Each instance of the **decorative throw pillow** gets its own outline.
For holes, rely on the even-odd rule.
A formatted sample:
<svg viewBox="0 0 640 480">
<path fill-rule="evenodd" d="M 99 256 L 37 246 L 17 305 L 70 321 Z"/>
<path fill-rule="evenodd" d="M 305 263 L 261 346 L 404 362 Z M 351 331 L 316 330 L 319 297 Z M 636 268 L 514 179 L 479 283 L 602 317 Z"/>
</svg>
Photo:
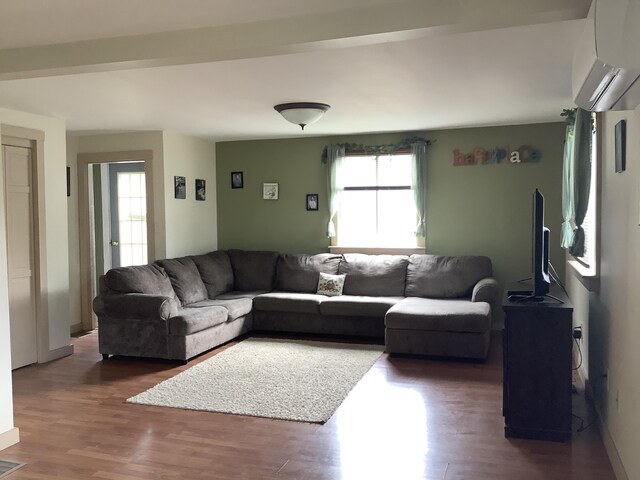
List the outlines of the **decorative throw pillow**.
<svg viewBox="0 0 640 480">
<path fill-rule="evenodd" d="M 342 295 L 344 285 L 346 276 L 345 274 L 337 275 L 328 274 L 320 272 L 319 275 L 319 280 L 317 290 L 317 294 L 329 296 L 337 296 Z"/>
</svg>

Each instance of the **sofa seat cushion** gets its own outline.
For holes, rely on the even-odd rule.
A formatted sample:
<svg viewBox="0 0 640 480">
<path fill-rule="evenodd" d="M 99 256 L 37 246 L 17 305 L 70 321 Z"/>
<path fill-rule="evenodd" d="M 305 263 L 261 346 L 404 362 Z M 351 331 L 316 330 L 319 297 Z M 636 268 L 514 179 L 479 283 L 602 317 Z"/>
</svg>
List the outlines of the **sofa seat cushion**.
<svg viewBox="0 0 640 480">
<path fill-rule="evenodd" d="M 491 329 L 491 317 L 489 304 L 482 302 L 472 302 L 466 299 L 433 299 L 412 297 L 406 298 L 389 309 L 385 318 L 385 328 L 412 330 L 462 332 L 483 333 Z"/>
<path fill-rule="evenodd" d="M 190 308 L 206 308 L 214 306 L 220 306 L 226 308 L 228 312 L 228 316 L 227 320 L 231 321 L 248 314 L 252 309 L 252 299 L 244 297 L 242 298 L 230 299 L 222 300 L 220 299 L 206 300 L 189 305 Z"/>
<path fill-rule="evenodd" d="M 410 297 L 449 298 L 457 298 L 471 295 L 473 288 L 479 280 L 492 276 L 492 267 L 491 260 L 484 256 L 444 256 L 424 254 L 414 254 L 409 257 L 409 263 L 407 268 L 405 296 Z"/>
<path fill-rule="evenodd" d="M 159 260 L 156 263 L 166 271 L 174 290 L 183 305 L 188 305 L 208 298 L 208 293 L 197 268 L 193 260 L 189 257 L 183 257 L 179 258 Z"/>
<path fill-rule="evenodd" d="M 176 316 L 169 318 L 168 322 L 169 328 L 169 334 L 174 335 L 185 336 L 223 323 L 227 321 L 228 313 L 227 309 L 221 306 L 212 306 L 204 308 L 197 308 L 187 307 L 179 308 Z"/>
<path fill-rule="evenodd" d="M 345 254 L 343 259 L 340 263 L 338 274 L 346 274 L 343 294 L 348 295 L 379 296 L 405 296 L 405 282 L 408 257 L 401 255 L 378 255 L 356 254 Z"/>
<path fill-rule="evenodd" d="M 271 292 L 254 297 L 254 309 L 262 311 L 277 311 L 284 312 L 305 313 L 320 314 L 320 303 L 328 298 L 325 296 L 307 293 Z"/>
<path fill-rule="evenodd" d="M 319 273 L 337 274 L 340 262 L 342 256 L 328 253 L 315 254 L 317 255 L 295 254 L 281 254 L 278 259 L 276 267 L 276 274 L 275 289 L 279 291 L 292 292 L 315 293 L 318 285 L 319 277 Z"/>
<path fill-rule="evenodd" d="M 214 299 L 219 300 L 231 300 L 243 298 L 252 299 L 259 295 L 263 294 L 268 292 L 266 290 L 246 291 L 234 291 L 227 292 L 219 295 Z"/>
<path fill-rule="evenodd" d="M 329 297 L 320 304 L 320 311 L 322 315 L 330 315 L 378 317 L 382 319 L 391 307 L 401 301 L 405 297 L 378 297 L 364 296 L 342 295 L 343 296 Z"/>
<path fill-rule="evenodd" d="M 208 293 L 208 297 L 212 299 L 223 293 L 233 290 L 234 284 L 233 272 L 228 254 L 224 251 L 216 251 L 205 254 L 191 257 L 197 268 Z"/>
</svg>

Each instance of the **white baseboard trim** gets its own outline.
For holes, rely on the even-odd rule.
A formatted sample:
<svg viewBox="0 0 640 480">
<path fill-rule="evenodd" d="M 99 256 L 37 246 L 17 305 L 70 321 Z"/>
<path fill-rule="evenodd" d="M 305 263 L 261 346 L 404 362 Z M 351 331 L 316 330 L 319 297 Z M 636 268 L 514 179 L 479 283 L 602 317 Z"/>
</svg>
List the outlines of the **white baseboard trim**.
<svg viewBox="0 0 640 480">
<path fill-rule="evenodd" d="M 39 359 L 38 363 L 45 363 L 67 356 L 72 355 L 74 351 L 73 345 L 68 345 L 54 350 L 50 350 L 43 353 Z"/>
<path fill-rule="evenodd" d="M 12 428 L 12 429 L 0 434 L 0 450 L 3 450 L 19 442 L 19 429 L 16 427 Z"/>
<path fill-rule="evenodd" d="M 73 335 L 77 333 L 81 332 L 84 330 L 82 324 L 80 323 L 73 325 L 70 326 L 70 334 Z"/>
<path fill-rule="evenodd" d="M 617 448 L 605 423 L 592 391 L 591 385 L 588 380 L 585 380 L 585 390 L 591 401 L 594 406 L 597 417 L 600 434 L 615 475 L 617 480 L 629 480 L 628 476 L 618 452 Z"/>
</svg>

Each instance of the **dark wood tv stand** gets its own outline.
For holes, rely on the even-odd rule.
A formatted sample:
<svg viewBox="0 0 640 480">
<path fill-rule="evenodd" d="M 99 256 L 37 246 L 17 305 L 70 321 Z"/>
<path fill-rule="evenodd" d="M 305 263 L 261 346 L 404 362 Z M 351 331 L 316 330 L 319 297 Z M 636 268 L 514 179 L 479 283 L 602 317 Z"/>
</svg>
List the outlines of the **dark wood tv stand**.
<svg viewBox="0 0 640 480">
<path fill-rule="evenodd" d="M 572 352 L 572 316 L 573 308 L 566 294 L 558 288 L 552 288 L 551 294 L 565 303 L 552 299 L 542 302 L 510 302 L 505 291 L 502 307 L 505 313 L 505 325 L 503 333 L 503 414 L 505 418 L 505 436 L 542 440 L 567 441 L 571 438 Z"/>
</svg>

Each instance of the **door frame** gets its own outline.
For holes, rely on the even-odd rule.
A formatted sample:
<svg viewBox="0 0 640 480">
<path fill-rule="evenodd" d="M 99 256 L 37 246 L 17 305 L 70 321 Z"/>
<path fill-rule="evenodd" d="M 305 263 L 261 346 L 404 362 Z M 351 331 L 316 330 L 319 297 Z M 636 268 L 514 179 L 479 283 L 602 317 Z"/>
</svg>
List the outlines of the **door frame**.
<svg viewBox="0 0 640 480">
<path fill-rule="evenodd" d="M 43 131 L 9 125 L 1 124 L 0 128 L 2 145 L 7 145 L 30 148 L 32 157 L 32 187 L 34 255 L 34 276 L 36 319 L 36 338 L 37 360 L 39 364 L 52 359 L 49 348 L 48 286 L 47 277 L 46 222 L 44 147 L 45 135 Z M 2 170 L 2 191 L 4 197 L 4 164 Z"/>
<path fill-rule="evenodd" d="M 86 153 L 77 154 L 78 196 L 79 236 L 80 256 L 81 312 L 81 324 L 83 330 L 91 330 L 97 328 L 97 321 L 92 308 L 92 302 L 98 291 L 95 279 L 96 274 L 94 242 L 95 231 L 92 227 L 93 223 L 89 191 L 89 164 L 135 162 L 133 161 L 144 162 L 145 182 L 146 187 L 148 262 L 155 260 L 155 235 L 153 177 L 153 150 L 133 150 L 129 151 Z"/>
</svg>

